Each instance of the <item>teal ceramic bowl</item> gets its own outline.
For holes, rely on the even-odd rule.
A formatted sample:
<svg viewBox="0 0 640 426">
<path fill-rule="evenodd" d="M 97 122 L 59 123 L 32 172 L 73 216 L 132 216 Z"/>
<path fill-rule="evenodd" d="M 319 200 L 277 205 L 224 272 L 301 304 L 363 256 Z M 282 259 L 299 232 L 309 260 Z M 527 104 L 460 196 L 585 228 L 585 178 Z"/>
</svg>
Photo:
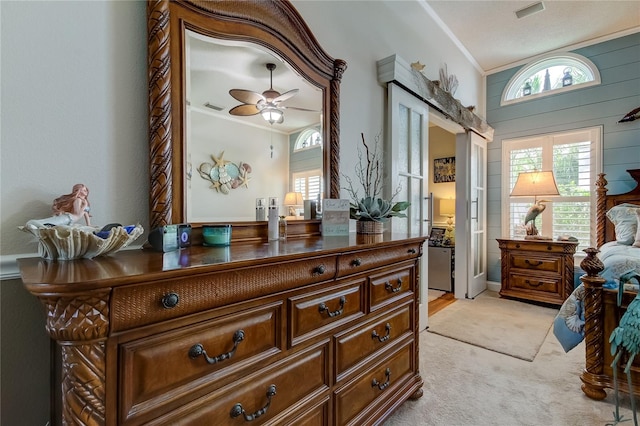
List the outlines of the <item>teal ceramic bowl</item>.
<svg viewBox="0 0 640 426">
<path fill-rule="evenodd" d="M 203 243 L 204 246 L 229 246 L 231 239 L 231 225 L 204 225 L 202 229 L 202 233 Z"/>
</svg>

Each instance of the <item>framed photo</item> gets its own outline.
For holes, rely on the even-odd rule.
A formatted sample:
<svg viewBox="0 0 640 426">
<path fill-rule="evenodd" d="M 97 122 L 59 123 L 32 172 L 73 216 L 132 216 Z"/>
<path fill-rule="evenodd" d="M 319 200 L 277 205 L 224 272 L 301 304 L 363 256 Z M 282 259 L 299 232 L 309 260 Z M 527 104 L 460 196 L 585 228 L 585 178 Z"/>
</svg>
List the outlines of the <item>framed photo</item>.
<svg viewBox="0 0 640 426">
<path fill-rule="evenodd" d="M 434 159 L 434 183 L 455 182 L 455 157 L 448 157 L 444 158 Z"/>
<path fill-rule="evenodd" d="M 445 228 L 436 227 L 432 227 L 428 242 L 429 246 L 441 246 L 443 243 L 443 241 L 446 230 Z"/>
</svg>

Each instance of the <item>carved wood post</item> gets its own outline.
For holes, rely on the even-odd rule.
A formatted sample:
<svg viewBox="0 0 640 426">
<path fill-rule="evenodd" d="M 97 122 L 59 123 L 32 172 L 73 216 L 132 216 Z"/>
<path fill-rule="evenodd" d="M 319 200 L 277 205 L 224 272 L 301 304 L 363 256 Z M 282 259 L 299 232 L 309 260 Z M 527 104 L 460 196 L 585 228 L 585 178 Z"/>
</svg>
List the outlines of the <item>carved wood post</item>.
<svg viewBox="0 0 640 426">
<path fill-rule="evenodd" d="M 585 312 L 585 368 L 581 376 L 583 392 L 592 399 L 601 400 L 606 397 L 603 384 L 607 377 L 603 375 L 604 361 L 603 351 L 605 347 L 604 342 L 604 310 L 602 300 L 603 284 L 607 281 L 598 275 L 605 267 L 596 255 L 600 251 L 595 248 L 588 248 L 584 250 L 588 255 L 579 265 L 587 273 L 580 278 L 585 288 L 584 300 Z"/>
<path fill-rule="evenodd" d="M 346 61 L 337 58 L 334 62 L 334 74 L 330 84 L 331 96 L 330 114 L 331 130 L 329 143 L 331 156 L 329 160 L 331 165 L 331 176 L 329 176 L 330 190 L 330 198 L 339 199 L 340 195 L 339 148 L 340 144 L 339 139 L 339 131 L 340 127 L 339 118 L 339 103 L 340 85 L 343 74 L 347 67 Z"/>
<path fill-rule="evenodd" d="M 67 425 L 87 425 L 96 426 L 105 424 L 105 381 L 106 351 L 105 344 L 109 329 L 109 290 L 102 290 L 98 292 L 77 296 L 44 295 L 39 298 L 46 308 L 47 320 L 46 328 L 51 337 L 58 342 L 62 350 L 62 424 Z"/>
<path fill-rule="evenodd" d="M 150 183 L 150 220 L 151 229 L 167 224 L 172 223 L 172 198 L 173 194 L 172 179 L 172 149 L 171 140 L 172 130 L 171 81 L 171 64 L 169 34 L 170 30 L 169 1 L 156 0 L 147 2 L 148 28 L 148 73 L 149 103 Z"/>
</svg>

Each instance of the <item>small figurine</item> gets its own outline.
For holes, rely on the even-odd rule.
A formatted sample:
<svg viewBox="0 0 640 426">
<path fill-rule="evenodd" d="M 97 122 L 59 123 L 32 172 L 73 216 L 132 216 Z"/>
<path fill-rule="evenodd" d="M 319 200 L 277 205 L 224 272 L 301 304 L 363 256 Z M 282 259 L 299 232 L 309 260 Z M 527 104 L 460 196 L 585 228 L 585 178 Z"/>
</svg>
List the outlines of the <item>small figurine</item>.
<svg viewBox="0 0 640 426">
<path fill-rule="evenodd" d="M 71 225 L 84 219 L 87 226 L 91 226 L 90 219 L 90 204 L 88 200 L 89 189 L 83 183 L 74 185 L 70 194 L 63 195 L 55 199 L 53 202 L 52 208 L 54 215 L 48 218 L 40 219 L 32 219 L 27 222 L 26 227 L 33 229 L 44 228 L 59 225 Z"/>
</svg>

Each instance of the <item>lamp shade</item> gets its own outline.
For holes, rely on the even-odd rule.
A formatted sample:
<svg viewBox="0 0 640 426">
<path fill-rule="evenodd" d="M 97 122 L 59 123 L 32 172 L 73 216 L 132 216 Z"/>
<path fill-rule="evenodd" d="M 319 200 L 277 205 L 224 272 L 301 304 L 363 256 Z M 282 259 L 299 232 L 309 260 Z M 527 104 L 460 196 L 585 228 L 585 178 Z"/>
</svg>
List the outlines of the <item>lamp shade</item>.
<svg viewBox="0 0 640 426">
<path fill-rule="evenodd" d="M 534 171 L 532 172 L 523 172 L 519 174 L 510 196 L 547 196 L 560 195 L 556 183 L 555 178 L 552 171 Z"/>
<path fill-rule="evenodd" d="M 443 216 L 451 217 L 455 216 L 455 200 L 453 199 L 440 199 L 440 215 Z"/>
<path fill-rule="evenodd" d="M 303 205 L 303 198 L 302 193 L 298 192 L 287 192 L 284 199 L 283 205 L 288 206 L 299 206 Z"/>
<path fill-rule="evenodd" d="M 261 111 L 262 117 L 271 124 L 278 123 L 283 123 L 283 111 L 277 108 L 273 107 L 267 107 Z"/>
</svg>

